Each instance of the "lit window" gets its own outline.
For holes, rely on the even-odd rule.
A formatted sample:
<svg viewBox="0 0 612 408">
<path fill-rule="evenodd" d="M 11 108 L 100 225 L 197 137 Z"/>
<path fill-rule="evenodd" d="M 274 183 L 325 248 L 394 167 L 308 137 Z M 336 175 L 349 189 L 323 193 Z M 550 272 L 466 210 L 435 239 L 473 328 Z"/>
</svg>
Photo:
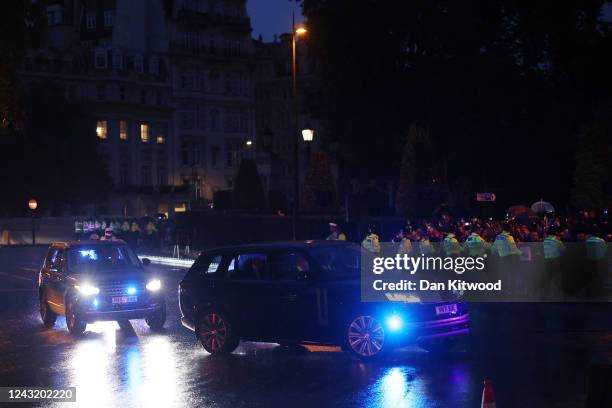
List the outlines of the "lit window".
<svg viewBox="0 0 612 408">
<path fill-rule="evenodd" d="M 112 10 L 106 10 L 108 11 L 104 11 L 104 26 L 107 27 L 112 27 L 114 24 L 114 11 Z"/>
<path fill-rule="evenodd" d="M 147 124 L 141 124 L 140 127 L 140 131 L 141 141 L 144 143 L 148 143 L 150 139 L 149 136 L 149 125 Z"/>
<path fill-rule="evenodd" d="M 98 138 L 102 139 L 106 139 L 107 137 L 108 125 L 106 120 L 101 120 L 103 121 L 97 121 L 96 130 L 96 134 Z"/>
<path fill-rule="evenodd" d="M 95 68 L 102 69 L 108 68 L 107 67 L 107 53 L 105 49 L 101 48 L 97 49 L 96 50 L 94 56 L 94 64 Z"/>
<path fill-rule="evenodd" d="M 119 125 L 119 136 L 121 140 L 127 140 L 128 138 L 128 130 L 127 121 L 123 120 L 120 120 Z"/>
<path fill-rule="evenodd" d="M 96 17 L 95 13 L 87 13 L 86 16 L 86 28 L 89 29 L 95 29 L 96 27 Z"/>
</svg>

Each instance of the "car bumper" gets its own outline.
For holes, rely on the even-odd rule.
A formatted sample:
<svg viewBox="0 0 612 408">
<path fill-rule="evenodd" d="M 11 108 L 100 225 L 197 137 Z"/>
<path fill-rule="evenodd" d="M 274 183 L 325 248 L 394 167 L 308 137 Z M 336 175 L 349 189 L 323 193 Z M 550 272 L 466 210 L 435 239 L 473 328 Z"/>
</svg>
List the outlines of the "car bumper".
<svg viewBox="0 0 612 408">
<path fill-rule="evenodd" d="M 182 317 L 181 318 L 181 324 L 186 328 L 192 331 L 195 331 L 195 325 L 193 321 L 185 316 L 184 316 Z"/>
<path fill-rule="evenodd" d="M 142 319 L 147 317 L 150 315 L 161 312 L 165 308 L 165 304 L 158 304 L 145 307 L 132 308 L 130 309 L 116 310 L 82 311 L 79 315 L 79 317 L 89 324 L 97 321 L 107 321 L 129 319 Z"/>
<path fill-rule="evenodd" d="M 420 323 L 415 327 L 416 339 L 417 342 L 425 342 L 440 339 L 461 336 L 465 335 L 469 333 L 469 324 L 470 316 L 468 312 L 462 315 L 439 320 Z"/>
</svg>

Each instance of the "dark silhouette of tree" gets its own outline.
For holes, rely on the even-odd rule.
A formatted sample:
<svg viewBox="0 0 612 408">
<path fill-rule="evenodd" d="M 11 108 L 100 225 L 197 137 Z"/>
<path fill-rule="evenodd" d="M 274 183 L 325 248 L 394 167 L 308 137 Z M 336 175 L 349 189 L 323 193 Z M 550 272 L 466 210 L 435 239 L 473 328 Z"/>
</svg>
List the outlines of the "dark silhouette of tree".
<svg viewBox="0 0 612 408">
<path fill-rule="evenodd" d="M 106 164 L 98 152 L 95 130 L 95 120 L 88 106 L 77 101 L 66 99 L 61 88 L 43 84 L 34 84 L 23 94 L 24 110 L 24 120 L 22 128 L 9 130 L 0 139 L 0 151 L 6 152 L 0 163 L 0 190 L 11 193 L 3 196 L 0 206 L 6 214 L 23 214 L 28 198 L 35 198 L 39 201 L 42 211 L 49 210 L 53 211 L 69 205 L 74 211 L 81 206 L 104 199 L 112 187 Z"/>
<path fill-rule="evenodd" d="M 478 191 L 497 191 L 501 207 L 544 195 L 556 203 L 569 197 L 569 186 L 561 181 L 570 177 L 577 130 L 593 116 L 594 108 L 610 98 L 612 91 L 612 50 L 612 29 L 599 18 L 604 1 L 572 2 L 501 0 L 475 0 L 456 2 L 437 0 L 396 1 L 306 0 L 301 2 L 309 24 L 308 45 L 316 57 L 323 84 L 318 105 L 324 108 L 331 131 L 339 145 L 339 159 L 342 170 L 365 181 L 373 177 L 397 179 L 405 132 L 414 121 L 428 128 L 437 161 L 447 163 L 448 185 L 455 186 L 458 179 L 466 180 L 468 194 Z M 544 182 L 543 176 L 534 176 L 540 167 L 555 172 L 557 181 Z"/>
<path fill-rule="evenodd" d="M 243 159 L 241 162 L 236 179 L 234 191 L 234 207 L 240 209 L 261 209 L 265 207 L 265 197 L 257 167 L 254 161 L 249 159 Z"/>
<path fill-rule="evenodd" d="M 312 154 L 302 190 L 300 208 L 305 211 L 317 211 L 321 212 L 330 211 L 337 208 L 337 195 L 331 171 L 329 159 L 325 152 L 317 152 Z"/>
<path fill-rule="evenodd" d="M 610 202 L 609 191 L 605 191 L 610 181 L 610 146 L 609 148 L 610 135 L 602 125 L 598 124 L 592 124 L 583 128 L 579 137 L 578 148 L 576 152 L 576 165 L 574 173 L 572 192 L 572 204 L 581 209 L 586 209 L 603 210 Z"/>
</svg>

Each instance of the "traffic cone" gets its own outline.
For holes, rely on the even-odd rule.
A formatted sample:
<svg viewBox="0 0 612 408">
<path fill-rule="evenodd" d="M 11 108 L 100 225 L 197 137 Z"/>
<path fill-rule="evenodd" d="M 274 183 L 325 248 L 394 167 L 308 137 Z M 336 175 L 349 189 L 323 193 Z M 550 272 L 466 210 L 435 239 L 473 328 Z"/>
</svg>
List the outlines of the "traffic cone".
<svg viewBox="0 0 612 408">
<path fill-rule="evenodd" d="M 494 393 L 492 383 L 492 381 L 487 379 L 488 380 L 484 380 L 484 387 L 483 391 L 482 398 L 481 408 L 496 408 Z"/>
</svg>

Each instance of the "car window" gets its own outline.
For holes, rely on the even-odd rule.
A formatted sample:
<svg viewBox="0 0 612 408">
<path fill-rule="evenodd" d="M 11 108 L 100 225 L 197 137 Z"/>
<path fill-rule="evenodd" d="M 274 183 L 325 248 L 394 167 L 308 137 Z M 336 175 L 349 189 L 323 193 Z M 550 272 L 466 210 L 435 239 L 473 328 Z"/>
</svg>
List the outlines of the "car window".
<svg viewBox="0 0 612 408">
<path fill-rule="evenodd" d="M 355 278 L 360 276 L 360 260 L 361 254 L 358 246 L 346 246 L 341 247 L 331 246 L 328 247 L 312 249 L 310 253 L 319 265 L 324 275 L 333 278 Z"/>
<path fill-rule="evenodd" d="M 310 264 L 305 256 L 299 253 L 293 252 L 281 252 L 270 255 L 270 265 L 265 276 L 263 276 L 263 279 L 272 280 L 297 280 L 299 275 L 307 275 L 310 270 Z"/>
<path fill-rule="evenodd" d="M 228 278 L 235 280 L 260 280 L 262 277 L 267 275 L 269 267 L 268 262 L 268 257 L 266 254 L 256 253 L 247 253 L 245 254 L 240 254 L 233 257 L 230 261 L 228 267 Z"/>
<path fill-rule="evenodd" d="M 217 255 L 213 256 L 205 271 L 206 274 L 211 274 L 215 273 L 219 270 L 222 260 L 222 256 L 220 255 Z"/>
<path fill-rule="evenodd" d="M 137 257 L 131 249 L 124 245 L 101 245 L 97 246 L 73 248 L 69 250 L 69 267 L 76 272 L 107 270 L 115 270 L 119 269 L 140 267 L 140 263 Z"/>
<path fill-rule="evenodd" d="M 63 250 L 59 248 L 52 248 L 49 253 L 48 257 L 46 261 L 47 267 L 54 269 L 61 270 L 62 263 L 63 259 Z"/>
<path fill-rule="evenodd" d="M 46 268 L 47 267 L 52 267 L 58 256 L 59 250 L 58 248 L 50 248 L 49 252 L 45 261 Z"/>
</svg>

